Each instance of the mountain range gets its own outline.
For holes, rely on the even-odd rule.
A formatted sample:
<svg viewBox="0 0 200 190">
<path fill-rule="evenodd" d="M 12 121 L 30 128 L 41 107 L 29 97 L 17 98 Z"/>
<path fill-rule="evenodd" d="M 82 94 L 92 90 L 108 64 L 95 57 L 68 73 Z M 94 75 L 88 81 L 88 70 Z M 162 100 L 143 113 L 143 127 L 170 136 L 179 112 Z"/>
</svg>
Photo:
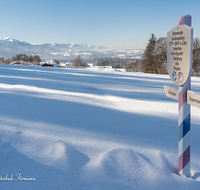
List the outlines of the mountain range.
<svg viewBox="0 0 200 190">
<path fill-rule="evenodd" d="M 44 60 L 56 59 L 61 60 L 68 61 L 73 59 L 80 55 L 82 59 L 88 59 L 86 60 L 92 59 L 90 60 L 97 58 L 109 58 L 107 57 L 113 58 L 118 57 L 122 58 L 126 58 L 128 57 L 130 58 L 141 59 L 141 58 L 143 54 L 144 50 L 139 49 L 133 50 L 131 49 L 113 50 L 112 51 L 102 46 L 98 46 L 83 44 L 82 45 L 74 43 L 71 44 L 66 42 L 61 44 L 56 43 L 36 44 L 35 45 L 24 41 L 20 41 L 16 39 L 14 39 L 10 37 L 7 37 L 0 40 L 0 57 L 4 57 L 4 59 L 6 59 L 10 58 L 15 55 L 19 54 L 24 53 L 28 55 L 33 55 L 35 54 L 40 55 L 41 59 Z"/>
</svg>

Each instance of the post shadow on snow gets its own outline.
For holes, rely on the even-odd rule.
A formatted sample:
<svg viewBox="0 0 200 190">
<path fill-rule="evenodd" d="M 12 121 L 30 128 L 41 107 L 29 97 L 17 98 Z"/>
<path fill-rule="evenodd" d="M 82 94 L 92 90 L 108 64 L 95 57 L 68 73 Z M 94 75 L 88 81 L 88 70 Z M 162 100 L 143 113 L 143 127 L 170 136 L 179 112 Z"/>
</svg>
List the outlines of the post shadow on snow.
<svg viewBox="0 0 200 190">
<path fill-rule="evenodd" d="M 195 172 L 194 175 L 191 176 L 191 178 L 195 180 L 199 178 L 200 178 L 200 172 Z"/>
</svg>

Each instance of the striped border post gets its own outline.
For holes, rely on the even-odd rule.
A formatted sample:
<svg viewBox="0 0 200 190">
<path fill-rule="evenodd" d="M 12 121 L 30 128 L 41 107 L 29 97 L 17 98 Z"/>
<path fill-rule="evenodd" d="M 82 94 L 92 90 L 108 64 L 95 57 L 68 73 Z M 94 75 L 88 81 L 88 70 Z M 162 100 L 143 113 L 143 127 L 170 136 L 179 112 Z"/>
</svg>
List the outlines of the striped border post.
<svg viewBox="0 0 200 190">
<path fill-rule="evenodd" d="M 180 175 L 188 177 L 190 176 L 190 106 L 191 105 L 187 104 L 187 91 L 191 89 L 191 76 L 184 86 L 179 87 L 179 119 L 178 123 L 179 127 L 179 136 L 178 151 L 178 155 L 179 159 L 178 160 L 179 164 L 178 171 Z M 179 18 L 179 25 L 186 25 L 191 26 L 191 16 L 189 15 L 185 15 Z"/>
</svg>

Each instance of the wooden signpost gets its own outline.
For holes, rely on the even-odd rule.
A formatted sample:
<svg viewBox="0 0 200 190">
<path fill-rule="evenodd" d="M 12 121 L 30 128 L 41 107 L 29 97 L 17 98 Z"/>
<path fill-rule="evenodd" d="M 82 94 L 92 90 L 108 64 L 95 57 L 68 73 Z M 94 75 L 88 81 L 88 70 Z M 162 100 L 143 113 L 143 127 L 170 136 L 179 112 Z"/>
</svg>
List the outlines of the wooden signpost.
<svg viewBox="0 0 200 190">
<path fill-rule="evenodd" d="M 167 97 L 169 97 L 179 101 L 179 117 L 178 121 L 179 131 L 178 154 L 178 171 L 180 175 L 188 177 L 190 176 L 190 105 L 200 108 L 200 96 L 191 91 L 191 79 L 192 61 L 193 39 L 193 29 L 191 26 L 191 15 L 185 15 L 179 18 L 179 25 L 174 27 L 167 35 L 167 67 L 169 75 L 173 83 L 179 86 L 178 89 L 172 88 L 173 87 L 163 86 Z"/>
</svg>

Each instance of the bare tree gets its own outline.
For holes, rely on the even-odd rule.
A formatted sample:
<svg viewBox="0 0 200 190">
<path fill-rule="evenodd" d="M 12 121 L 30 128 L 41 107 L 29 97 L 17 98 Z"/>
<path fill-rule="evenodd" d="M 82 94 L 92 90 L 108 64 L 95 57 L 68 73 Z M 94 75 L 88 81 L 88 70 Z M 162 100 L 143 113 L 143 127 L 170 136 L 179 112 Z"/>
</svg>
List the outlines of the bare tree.
<svg viewBox="0 0 200 190">
<path fill-rule="evenodd" d="M 55 59 L 52 61 L 58 64 L 57 65 L 61 64 L 60 63 L 60 61 Z"/>
<path fill-rule="evenodd" d="M 6 60 L 5 59 L 4 64 L 10 64 L 12 61 L 10 58 Z"/>
<path fill-rule="evenodd" d="M 100 58 L 97 64 L 102 71 L 104 64 L 103 58 Z"/>
<path fill-rule="evenodd" d="M 135 62 L 131 63 L 127 65 L 126 66 L 125 68 L 126 72 L 140 72 L 141 70 L 141 63 L 139 62 Z"/>
<path fill-rule="evenodd" d="M 87 66 L 87 64 L 80 59 L 82 58 L 78 55 L 76 59 L 74 59 L 73 66 L 77 68 L 82 67 L 82 68 L 86 68 Z"/>
<path fill-rule="evenodd" d="M 42 61 L 41 60 L 40 56 L 35 54 L 32 58 L 31 62 L 35 63 L 36 64 L 37 64 Z"/>
</svg>

